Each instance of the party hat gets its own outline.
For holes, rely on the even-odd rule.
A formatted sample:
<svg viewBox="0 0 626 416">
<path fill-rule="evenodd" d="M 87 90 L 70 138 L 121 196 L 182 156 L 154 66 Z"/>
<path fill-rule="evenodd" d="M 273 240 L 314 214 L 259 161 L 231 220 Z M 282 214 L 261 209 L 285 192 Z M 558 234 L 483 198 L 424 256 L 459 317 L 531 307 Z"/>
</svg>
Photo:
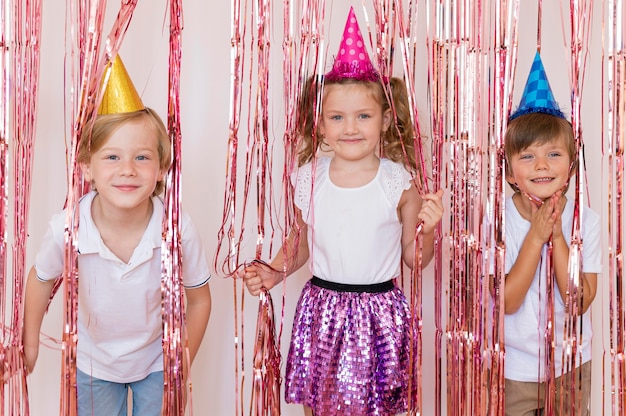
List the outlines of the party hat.
<svg viewBox="0 0 626 416">
<path fill-rule="evenodd" d="M 330 81 L 338 81 L 346 78 L 361 81 L 370 81 L 375 82 L 380 80 L 379 74 L 374 67 L 366 50 L 362 35 L 353 9 L 351 6 L 346 23 L 341 43 L 332 68 L 324 77 Z"/>
<path fill-rule="evenodd" d="M 102 82 L 105 82 L 106 72 L 110 71 L 100 106 L 98 110 L 98 114 L 114 114 L 131 112 L 143 110 L 145 107 L 130 78 L 118 54 L 112 63 L 110 62 L 105 71 Z"/>
<path fill-rule="evenodd" d="M 509 121 L 524 114 L 533 113 L 543 113 L 553 115 L 565 119 L 566 117 L 559 108 L 558 104 L 555 100 L 549 84 L 545 70 L 540 57 L 539 52 L 537 52 L 534 59 L 525 87 L 520 103 L 516 111 L 510 116 Z"/>
</svg>

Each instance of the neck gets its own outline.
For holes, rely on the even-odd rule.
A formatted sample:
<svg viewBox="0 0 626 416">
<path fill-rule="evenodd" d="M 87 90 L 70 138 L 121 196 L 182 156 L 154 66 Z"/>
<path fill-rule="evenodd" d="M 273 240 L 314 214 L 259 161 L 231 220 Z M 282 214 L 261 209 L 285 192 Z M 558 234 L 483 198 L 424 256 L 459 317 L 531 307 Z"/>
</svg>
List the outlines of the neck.
<svg viewBox="0 0 626 416">
<path fill-rule="evenodd" d="M 98 227 L 105 226 L 109 228 L 116 228 L 132 230 L 135 229 L 144 229 L 152 216 L 153 206 L 151 198 L 149 198 L 138 206 L 126 209 L 113 207 L 107 204 L 96 193 L 92 205 L 92 218 Z"/>
<path fill-rule="evenodd" d="M 334 170 L 340 170 L 346 172 L 351 172 L 364 171 L 374 169 L 378 169 L 379 164 L 381 160 L 375 155 L 370 156 L 363 159 L 355 160 L 347 160 L 333 157 L 331 165 Z"/>
</svg>

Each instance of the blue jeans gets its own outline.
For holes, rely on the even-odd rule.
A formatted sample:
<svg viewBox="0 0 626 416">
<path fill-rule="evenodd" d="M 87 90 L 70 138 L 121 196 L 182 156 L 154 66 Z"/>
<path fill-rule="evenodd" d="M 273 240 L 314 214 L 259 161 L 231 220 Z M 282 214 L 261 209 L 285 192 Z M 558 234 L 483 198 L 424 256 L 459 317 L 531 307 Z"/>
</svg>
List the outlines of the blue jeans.
<svg viewBox="0 0 626 416">
<path fill-rule="evenodd" d="M 77 369 L 78 411 L 78 416 L 127 416 L 127 401 L 129 387 L 132 392 L 132 415 L 139 416 L 161 416 L 164 382 L 162 371 L 149 374 L 146 378 L 135 382 L 127 383 L 118 383 L 101 380 L 84 373 Z"/>
</svg>

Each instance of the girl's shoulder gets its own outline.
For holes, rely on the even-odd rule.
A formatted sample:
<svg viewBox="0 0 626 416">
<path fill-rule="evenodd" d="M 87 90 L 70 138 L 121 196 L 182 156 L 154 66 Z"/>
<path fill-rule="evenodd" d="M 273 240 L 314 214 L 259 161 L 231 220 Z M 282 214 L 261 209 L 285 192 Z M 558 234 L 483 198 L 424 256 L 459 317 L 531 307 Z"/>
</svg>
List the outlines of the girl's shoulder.
<svg viewBox="0 0 626 416">
<path fill-rule="evenodd" d="M 325 177 L 324 173 L 327 172 L 330 165 L 331 158 L 327 157 L 320 157 L 303 165 L 293 172 L 290 179 L 296 188 L 302 186 L 306 187 L 311 185 L 314 180 L 318 180 Z"/>
<path fill-rule="evenodd" d="M 389 201 L 393 204 L 397 204 L 403 192 L 411 187 L 412 176 L 401 163 L 395 162 L 385 158 L 381 158 L 379 177 L 384 191 Z"/>
<path fill-rule="evenodd" d="M 319 157 L 301 166 L 291 175 L 291 179 L 294 189 L 294 201 L 296 205 L 303 213 L 308 212 L 314 183 L 315 181 L 315 187 L 319 187 L 328 177 L 327 173 L 330 165 L 331 158 L 327 157 Z"/>
</svg>

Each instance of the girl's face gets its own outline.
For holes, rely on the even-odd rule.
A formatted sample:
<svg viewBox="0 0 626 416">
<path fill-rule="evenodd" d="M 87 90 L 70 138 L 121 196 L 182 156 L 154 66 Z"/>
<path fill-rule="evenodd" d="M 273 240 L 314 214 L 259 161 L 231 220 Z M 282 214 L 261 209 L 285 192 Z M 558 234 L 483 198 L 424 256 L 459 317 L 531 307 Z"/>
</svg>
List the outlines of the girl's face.
<svg viewBox="0 0 626 416">
<path fill-rule="evenodd" d="M 510 157 L 510 166 L 507 181 L 516 184 L 520 191 L 540 199 L 545 200 L 564 187 L 569 180 L 571 163 L 567 147 L 563 138 L 556 138 L 544 143 L 536 143 L 523 150 L 519 153 Z"/>
<path fill-rule="evenodd" d="M 163 179 L 164 173 L 161 169 L 156 132 L 147 120 L 140 119 L 122 124 L 106 141 L 100 149 L 92 153 L 89 162 L 81 165 L 85 179 L 94 183 L 102 202 L 108 204 L 110 208 L 129 209 L 140 207 L 148 203 L 158 181 Z"/>
<path fill-rule="evenodd" d="M 335 158 L 351 161 L 355 161 L 376 156 L 382 132 L 389 128 L 391 121 L 391 110 L 383 111 L 382 106 L 373 96 L 371 89 L 361 84 L 332 84 L 325 87 L 321 118 L 318 127 L 325 141 L 334 152 Z"/>
</svg>

